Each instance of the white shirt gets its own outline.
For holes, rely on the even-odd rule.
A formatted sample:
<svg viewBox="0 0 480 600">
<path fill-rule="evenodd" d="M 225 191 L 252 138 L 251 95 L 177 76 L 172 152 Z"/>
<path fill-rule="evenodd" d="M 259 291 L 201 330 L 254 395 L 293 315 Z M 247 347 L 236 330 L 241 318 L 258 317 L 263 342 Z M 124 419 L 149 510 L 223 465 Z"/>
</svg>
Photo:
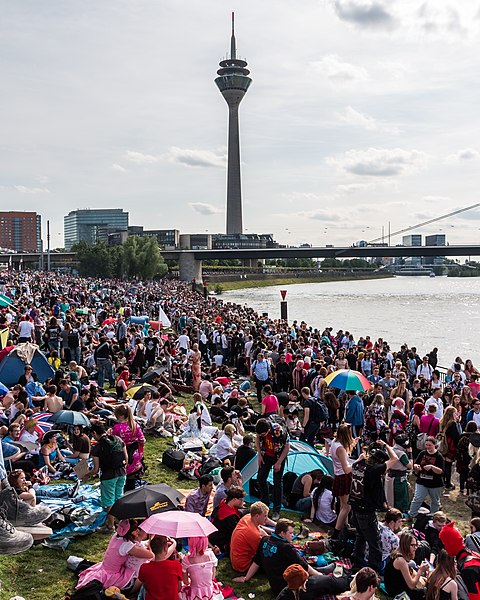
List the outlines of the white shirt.
<svg viewBox="0 0 480 600">
<path fill-rule="evenodd" d="M 224 434 L 219 440 L 216 446 L 216 456 L 220 461 L 227 456 L 235 453 L 231 440 L 228 436 Z"/>
<path fill-rule="evenodd" d="M 444 409 L 443 402 L 441 398 L 436 399 L 432 397 L 431 397 L 425 402 L 425 406 L 426 414 L 430 414 L 428 412 L 428 407 L 432 404 L 436 404 L 437 406 L 437 410 L 434 416 L 440 420 L 443 416 Z"/>
<path fill-rule="evenodd" d="M 31 334 L 34 329 L 34 325 L 32 322 L 28 321 L 21 321 L 19 324 L 19 337 L 24 337 L 28 338 L 31 337 Z"/>
<path fill-rule="evenodd" d="M 253 341 L 249 341 L 245 343 L 245 355 L 246 357 L 250 357 L 251 353 L 251 350 L 253 345 Z"/>
<path fill-rule="evenodd" d="M 331 490 L 325 489 L 318 501 L 318 505 L 316 510 L 315 517 L 316 519 L 325 524 L 332 523 L 337 517 L 336 513 L 332 509 L 332 502 L 333 496 Z M 314 492 L 311 493 L 312 501 Z"/>
<path fill-rule="evenodd" d="M 188 350 L 189 341 L 190 341 L 188 336 L 185 334 L 183 334 L 178 337 L 179 347 L 186 350 L 187 348 Z"/>
<path fill-rule="evenodd" d="M 423 376 L 425 379 L 430 380 L 432 375 L 433 369 L 431 365 L 427 363 L 427 364 L 422 363 L 422 364 L 417 367 L 417 369 L 416 373 L 417 377 Z"/>
</svg>

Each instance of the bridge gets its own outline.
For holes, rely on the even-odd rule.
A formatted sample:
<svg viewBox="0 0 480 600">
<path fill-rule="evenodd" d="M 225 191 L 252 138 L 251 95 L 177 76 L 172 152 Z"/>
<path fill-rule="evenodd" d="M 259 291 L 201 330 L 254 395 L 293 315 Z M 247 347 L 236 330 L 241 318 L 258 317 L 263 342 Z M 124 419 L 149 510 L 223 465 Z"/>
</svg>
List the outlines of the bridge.
<svg viewBox="0 0 480 600">
<path fill-rule="evenodd" d="M 321 247 L 246 249 L 190 250 L 170 250 L 162 251 L 163 259 L 178 261 L 180 278 L 185 281 L 202 281 L 202 261 L 214 259 L 221 260 L 231 259 L 252 260 L 298 258 L 368 258 L 407 257 L 433 257 L 437 256 L 462 257 L 475 257 L 480 256 L 480 245 L 465 245 L 431 246 L 390 246 L 342 247 Z M 25 253 L 21 254 L 4 252 L 0 254 L 0 264 L 9 265 L 17 269 L 25 268 L 40 269 L 42 264 L 46 265 L 46 253 Z M 50 256 L 52 269 L 67 268 L 73 268 L 77 265 L 75 252 L 51 252 Z"/>
</svg>

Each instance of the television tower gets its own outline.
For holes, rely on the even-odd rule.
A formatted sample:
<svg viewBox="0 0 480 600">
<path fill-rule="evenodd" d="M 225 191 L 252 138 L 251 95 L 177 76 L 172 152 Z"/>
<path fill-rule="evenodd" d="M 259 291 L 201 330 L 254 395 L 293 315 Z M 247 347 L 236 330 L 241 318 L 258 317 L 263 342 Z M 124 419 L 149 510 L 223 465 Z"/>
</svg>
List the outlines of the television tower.
<svg viewBox="0 0 480 600">
<path fill-rule="evenodd" d="M 252 81 L 248 76 L 250 72 L 246 67 L 247 62 L 236 57 L 236 43 L 234 31 L 234 13 L 232 13 L 232 27 L 230 57 L 218 63 L 221 68 L 217 71 L 215 82 L 227 103 L 229 110 L 228 150 L 227 185 L 227 201 L 226 234 L 243 234 L 240 159 L 239 118 L 239 106 Z"/>
</svg>

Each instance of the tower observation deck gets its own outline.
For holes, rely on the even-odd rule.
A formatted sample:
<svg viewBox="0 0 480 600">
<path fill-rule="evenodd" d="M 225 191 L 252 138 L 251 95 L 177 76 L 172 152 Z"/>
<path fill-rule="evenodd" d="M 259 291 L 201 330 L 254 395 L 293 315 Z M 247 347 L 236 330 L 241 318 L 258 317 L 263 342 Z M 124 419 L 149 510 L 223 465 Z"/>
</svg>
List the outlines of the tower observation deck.
<svg viewBox="0 0 480 600">
<path fill-rule="evenodd" d="M 226 234 L 243 234 L 240 158 L 239 115 L 239 106 L 252 81 L 249 76 L 250 72 L 247 68 L 247 62 L 236 57 L 236 43 L 234 29 L 234 13 L 232 13 L 232 25 L 230 57 L 220 61 L 215 82 L 226 101 L 229 109 L 228 144 L 227 191 L 227 201 Z"/>
</svg>

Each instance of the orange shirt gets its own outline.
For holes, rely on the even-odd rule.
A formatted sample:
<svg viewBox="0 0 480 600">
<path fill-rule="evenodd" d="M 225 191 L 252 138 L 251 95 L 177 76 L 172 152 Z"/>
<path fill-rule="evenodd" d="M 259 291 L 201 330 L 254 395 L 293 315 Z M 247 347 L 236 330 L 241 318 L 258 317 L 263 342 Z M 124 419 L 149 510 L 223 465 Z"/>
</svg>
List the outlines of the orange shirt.
<svg viewBox="0 0 480 600">
<path fill-rule="evenodd" d="M 247 514 L 241 518 L 233 533 L 230 545 L 230 556 L 231 564 L 234 570 L 240 572 L 246 572 L 250 566 L 257 550 L 262 536 L 258 527 L 252 521 L 251 515 Z"/>
</svg>

